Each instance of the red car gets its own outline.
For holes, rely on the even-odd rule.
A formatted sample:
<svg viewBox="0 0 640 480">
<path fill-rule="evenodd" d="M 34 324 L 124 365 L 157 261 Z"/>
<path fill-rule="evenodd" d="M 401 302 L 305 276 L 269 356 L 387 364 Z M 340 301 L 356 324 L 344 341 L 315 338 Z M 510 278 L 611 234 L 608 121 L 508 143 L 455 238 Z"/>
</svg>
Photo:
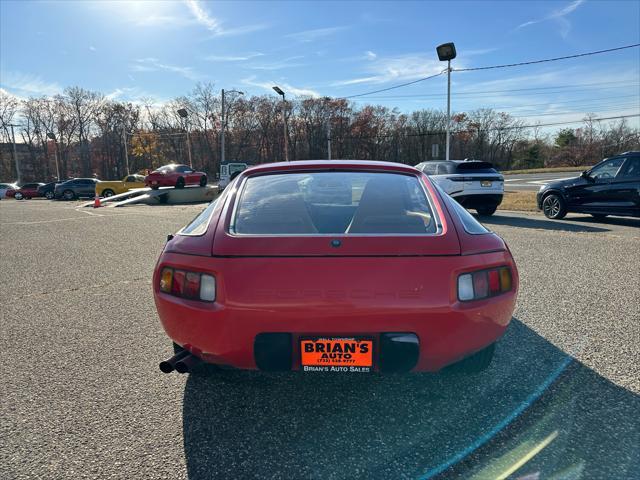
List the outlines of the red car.
<svg viewBox="0 0 640 480">
<path fill-rule="evenodd" d="M 182 188 L 187 185 L 193 185 L 206 186 L 207 182 L 207 178 L 206 173 L 195 171 L 190 167 L 186 165 L 176 164 L 169 164 L 155 170 L 145 177 L 145 185 L 153 189 L 157 189 L 162 186 L 169 187 Z"/>
<path fill-rule="evenodd" d="M 186 372 L 202 361 L 226 367 L 272 371 L 385 372 L 436 371 L 459 361 L 463 371 L 479 371 L 489 366 L 496 341 L 503 335 L 513 315 L 519 280 L 513 257 L 502 239 L 482 226 L 466 210 L 433 184 L 425 174 L 409 166 L 394 163 L 346 160 L 275 163 L 250 168 L 241 173 L 213 203 L 168 241 L 156 265 L 153 280 L 154 297 L 161 323 L 174 344 L 174 357 L 160 364 L 161 370 Z"/>
<path fill-rule="evenodd" d="M 6 196 L 15 198 L 16 200 L 29 199 L 36 197 L 40 197 L 44 196 L 37 189 L 45 184 L 43 183 L 28 183 L 23 185 L 23 186 L 16 190 L 7 190 Z"/>
</svg>

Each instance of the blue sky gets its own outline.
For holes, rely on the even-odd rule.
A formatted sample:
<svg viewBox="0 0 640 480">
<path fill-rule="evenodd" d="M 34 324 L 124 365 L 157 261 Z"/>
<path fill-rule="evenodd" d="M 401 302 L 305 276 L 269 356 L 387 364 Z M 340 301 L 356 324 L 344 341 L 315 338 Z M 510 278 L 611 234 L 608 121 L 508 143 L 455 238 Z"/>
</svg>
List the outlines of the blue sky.
<svg viewBox="0 0 640 480">
<path fill-rule="evenodd" d="M 0 1 L 0 6 L 0 88 L 19 97 L 60 93 L 66 86 L 77 85 L 104 93 L 115 99 L 133 101 L 149 96 L 159 102 L 190 92 L 196 82 L 213 82 L 217 88 L 238 88 L 250 94 L 272 94 L 271 85 L 278 84 L 290 95 L 348 96 L 406 82 L 441 71 L 444 65 L 436 59 L 435 45 L 454 40 L 459 53 L 453 67 L 463 68 L 547 58 L 640 43 L 640 1 L 443 2 L 361 2 L 137 1 Z M 493 106 L 533 122 L 573 120 L 588 112 L 604 116 L 640 113 L 640 48 L 610 54 L 525 67 L 452 74 L 452 109 L 456 111 Z M 380 104 L 406 111 L 421 108 L 444 108 L 447 77 L 443 76 L 407 87 L 358 99 L 358 103 Z"/>
</svg>

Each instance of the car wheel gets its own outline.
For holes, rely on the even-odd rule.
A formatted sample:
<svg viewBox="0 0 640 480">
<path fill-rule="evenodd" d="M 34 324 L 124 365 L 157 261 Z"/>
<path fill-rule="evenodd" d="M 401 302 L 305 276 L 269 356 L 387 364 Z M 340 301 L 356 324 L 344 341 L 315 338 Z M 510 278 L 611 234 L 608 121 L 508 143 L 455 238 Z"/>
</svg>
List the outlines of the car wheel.
<svg viewBox="0 0 640 480">
<path fill-rule="evenodd" d="M 556 194 L 550 194 L 543 199 L 542 206 L 543 212 L 546 217 L 552 219 L 560 219 L 564 218 L 567 212 L 565 202 L 562 197 Z"/>
<path fill-rule="evenodd" d="M 15 192 L 14 198 L 17 200 L 22 200 L 24 198 L 22 193 L 18 192 L 16 194 Z"/>
<path fill-rule="evenodd" d="M 494 356 L 495 350 L 495 343 L 492 343 L 491 345 L 451 366 L 450 370 L 454 372 L 469 373 L 479 373 L 487 369 L 490 365 Z"/>
<path fill-rule="evenodd" d="M 175 188 L 182 189 L 180 188 L 184 188 L 185 184 L 185 181 L 183 177 L 180 177 L 176 182 Z"/>
<path fill-rule="evenodd" d="M 74 200 L 75 198 L 75 193 L 71 190 L 65 190 L 63 193 L 63 198 L 66 200 Z"/>
<path fill-rule="evenodd" d="M 495 207 L 489 207 L 477 208 L 476 210 L 479 215 L 484 216 L 489 216 L 493 215 L 496 211 L 497 210 L 497 206 Z"/>
<path fill-rule="evenodd" d="M 102 196 L 106 198 L 110 197 L 115 195 L 115 192 L 113 190 L 109 189 L 105 189 L 102 193 L 101 197 Z"/>
<path fill-rule="evenodd" d="M 609 215 L 605 214 L 591 214 L 591 216 L 595 218 L 597 220 L 603 220 Z"/>
<path fill-rule="evenodd" d="M 206 186 L 207 184 L 207 179 L 206 175 L 203 175 L 200 179 L 199 185 L 202 187 Z"/>
<path fill-rule="evenodd" d="M 50 191 L 47 191 L 45 194 L 46 199 L 50 200 L 54 199 L 54 192 Z"/>
</svg>

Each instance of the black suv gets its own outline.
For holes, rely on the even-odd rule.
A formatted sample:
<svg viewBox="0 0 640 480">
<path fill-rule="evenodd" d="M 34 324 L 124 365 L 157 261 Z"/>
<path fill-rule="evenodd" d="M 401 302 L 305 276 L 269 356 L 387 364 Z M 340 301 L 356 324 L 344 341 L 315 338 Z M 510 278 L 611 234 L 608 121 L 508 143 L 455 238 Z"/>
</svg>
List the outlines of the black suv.
<svg viewBox="0 0 640 480">
<path fill-rule="evenodd" d="M 543 185 L 537 195 L 537 206 L 549 219 L 561 219 L 569 212 L 587 213 L 598 219 L 602 219 L 609 215 L 640 217 L 640 151 L 624 152 L 614 157 L 605 159 L 590 169 L 581 173 L 579 177 L 553 182 Z"/>
</svg>

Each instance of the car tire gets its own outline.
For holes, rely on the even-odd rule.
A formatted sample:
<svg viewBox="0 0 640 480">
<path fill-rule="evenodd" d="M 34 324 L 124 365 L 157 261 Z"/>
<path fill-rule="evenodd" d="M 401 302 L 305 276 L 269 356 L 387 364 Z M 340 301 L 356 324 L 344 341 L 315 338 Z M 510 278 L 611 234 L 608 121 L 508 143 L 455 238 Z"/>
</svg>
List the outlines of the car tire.
<svg viewBox="0 0 640 480">
<path fill-rule="evenodd" d="M 597 220 L 599 220 L 601 221 L 605 219 L 608 215 L 609 214 L 591 214 L 591 216 Z"/>
<path fill-rule="evenodd" d="M 205 187 L 207 184 L 207 176 L 205 175 L 203 175 L 200 179 L 199 183 L 200 187 Z"/>
<path fill-rule="evenodd" d="M 47 191 L 44 196 L 45 196 L 46 199 L 50 200 L 54 199 L 54 192 L 51 191 Z"/>
<path fill-rule="evenodd" d="M 179 189 L 184 188 L 185 184 L 185 181 L 183 177 L 181 177 L 177 179 L 176 183 L 175 188 Z"/>
<path fill-rule="evenodd" d="M 472 355 L 449 367 L 450 371 L 468 374 L 479 373 L 489 368 L 495 353 L 495 343 L 493 343 Z"/>
<path fill-rule="evenodd" d="M 556 194 L 549 194 L 543 199 L 542 204 L 542 209 L 545 216 L 550 219 L 560 219 L 564 218 L 567 212 L 566 204 L 563 198 Z"/>
<path fill-rule="evenodd" d="M 68 201 L 73 200 L 77 197 L 76 196 L 75 193 L 71 190 L 65 190 L 62 195 L 63 199 Z"/>
<path fill-rule="evenodd" d="M 476 210 L 479 215 L 484 216 L 489 216 L 493 215 L 496 211 L 497 210 L 497 206 L 495 207 L 489 207 L 477 208 Z"/>
<path fill-rule="evenodd" d="M 115 192 L 111 189 L 106 189 L 102 191 L 102 195 L 99 195 L 106 198 L 116 195 L 115 194 Z"/>
<path fill-rule="evenodd" d="M 14 195 L 14 198 L 17 200 L 22 200 L 24 198 L 22 193 L 18 192 L 17 191 Z"/>
</svg>

